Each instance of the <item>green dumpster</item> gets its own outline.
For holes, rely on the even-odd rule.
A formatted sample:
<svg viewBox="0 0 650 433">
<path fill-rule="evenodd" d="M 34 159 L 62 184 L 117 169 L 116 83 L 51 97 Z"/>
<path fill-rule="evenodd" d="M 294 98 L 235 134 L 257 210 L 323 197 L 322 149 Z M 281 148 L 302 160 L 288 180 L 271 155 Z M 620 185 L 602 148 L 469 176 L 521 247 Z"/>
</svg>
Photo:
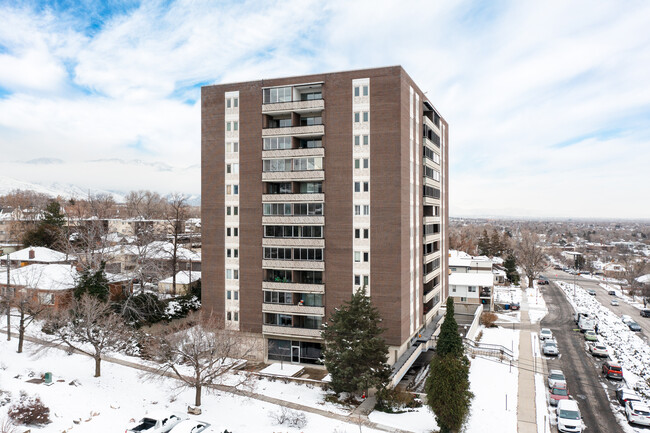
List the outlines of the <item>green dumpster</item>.
<svg viewBox="0 0 650 433">
<path fill-rule="evenodd" d="M 52 383 L 52 373 L 50 372 L 46 372 L 44 376 L 44 382 L 47 383 Z"/>
</svg>

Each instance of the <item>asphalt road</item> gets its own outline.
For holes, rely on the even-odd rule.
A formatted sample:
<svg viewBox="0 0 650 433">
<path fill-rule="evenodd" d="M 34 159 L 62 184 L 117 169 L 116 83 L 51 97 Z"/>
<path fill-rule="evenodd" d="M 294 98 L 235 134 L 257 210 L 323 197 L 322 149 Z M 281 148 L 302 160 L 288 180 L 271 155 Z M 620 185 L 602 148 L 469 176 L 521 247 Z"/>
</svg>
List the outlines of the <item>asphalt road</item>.
<svg viewBox="0 0 650 433">
<path fill-rule="evenodd" d="M 572 331 L 576 328 L 573 318 L 573 309 L 566 299 L 562 291 L 554 283 L 543 287 L 543 296 L 549 311 L 541 323 L 542 327 L 550 328 L 557 341 L 560 352 L 560 356 L 556 358 L 547 358 L 547 369 L 561 369 L 567 378 L 569 392 L 578 403 L 587 432 L 623 432 L 622 428 L 618 423 L 611 409 L 607 394 L 613 396 L 618 383 L 602 378 L 599 369 L 603 361 L 598 358 L 594 358 L 586 352 L 584 338 L 581 333 Z M 603 384 L 607 387 L 607 392 L 603 388 Z"/>
<path fill-rule="evenodd" d="M 609 309 L 620 317 L 623 314 L 628 315 L 641 326 L 642 332 L 638 335 L 645 341 L 650 343 L 650 318 L 640 316 L 640 310 L 630 305 L 623 300 L 619 298 L 619 306 L 611 306 L 611 300 L 617 297 L 608 294 L 606 290 L 599 286 L 600 281 L 591 280 L 576 276 L 575 283 L 586 290 L 591 289 L 596 290 L 596 298 L 601 304 Z M 574 283 L 574 276 L 559 270 L 549 268 L 542 274 L 550 280 L 561 280 L 570 283 Z"/>
</svg>

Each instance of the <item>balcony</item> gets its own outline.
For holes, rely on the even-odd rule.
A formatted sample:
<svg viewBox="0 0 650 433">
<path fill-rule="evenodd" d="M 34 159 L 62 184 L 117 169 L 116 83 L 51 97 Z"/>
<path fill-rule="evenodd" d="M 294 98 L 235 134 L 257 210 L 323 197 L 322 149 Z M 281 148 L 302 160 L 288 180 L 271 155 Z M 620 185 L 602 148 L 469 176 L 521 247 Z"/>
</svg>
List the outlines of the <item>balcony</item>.
<svg viewBox="0 0 650 433">
<path fill-rule="evenodd" d="M 324 170 L 303 170 L 299 171 L 284 171 L 262 172 L 262 181 L 288 181 L 295 180 L 299 181 L 324 180 Z"/>
<path fill-rule="evenodd" d="M 324 135 L 324 124 L 319 125 L 297 126 L 284 127 L 272 128 L 264 128 L 262 131 L 262 137 L 285 136 L 305 136 Z"/>
<path fill-rule="evenodd" d="M 486 287 L 481 287 L 479 293 L 479 298 L 482 299 L 490 299 L 492 298 L 491 289 L 492 288 Z"/>
<path fill-rule="evenodd" d="M 293 337 L 302 337 L 321 338 L 321 330 L 317 329 L 299 328 L 281 326 L 273 325 L 263 325 L 263 334 L 268 335 L 288 336 Z"/>
<path fill-rule="evenodd" d="M 304 112 L 324 110 L 324 99 L 304 100 L 270 103 L 262 104 L 262 114 L 278 114 L 292 112 Z"/>
<path fill-rule="evenodd" d="M 304 306 L 288 304 L 263 303 L 262 308 L 263 312 L 273 313 L 294 314 L 300 314 L 311 315 L 324 316 L 325 314 L 324 307 Z"/>
<path fill-rule="evenodd" d="M 323 157 L 325 152 L 323 147 L 313 147 L 311 148 L 293 148 L 289 149 L 267 150 L 263 150 L 262 155 L 262 159 L 275 158 L 292 158 L 299 157 L 318 156 Z"/>
<path fill-rule="evenodd" d="M 273 260 L 263 259 L 262 263 L 262 267 L 266 269 L 279 269 L 302 270 L 310 271 L 314 270 L 319 271 L 323 271 L 325 267 L 325 261 L 295 260 Z"/>
<path fill-rule="evenodd" d="M 304 201 L 309 202 L 324 202 L 324 193 L 306 193 L 304 194 L 262 194 L 262 202 L 300 202 Z"/>
<path fill-rule="evenodd" d="M 423 115 L 424 123 L 425 125 L 439 133 L 440 133 L 440 128 L 430 119 L 425 115 L 424 117 Z"/>
<path fill-rule="evenodd" d="M 295 292 L 318 293 L 324 293 L 325 289 L 325 285 L 321 283 L 322 284 L 313 284 L 297 282 L 290 282 L 262 281 L 262 289 L 275 290 L 288 291 Z"/>
<path fill-rule="evenodd" d="M 265 237 L 262 241 L 263 246 L 290 247 L 316 247 L 325 248 L 325 240 L 321 238 L 293 238 L 271 237 Z"/>
</svg>

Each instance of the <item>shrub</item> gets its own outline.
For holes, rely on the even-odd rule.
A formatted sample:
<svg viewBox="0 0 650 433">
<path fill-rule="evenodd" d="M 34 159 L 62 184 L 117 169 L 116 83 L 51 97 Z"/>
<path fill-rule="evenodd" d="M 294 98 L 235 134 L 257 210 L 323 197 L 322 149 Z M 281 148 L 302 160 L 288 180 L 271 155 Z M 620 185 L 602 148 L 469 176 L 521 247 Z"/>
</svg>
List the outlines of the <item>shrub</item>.
<svg viewBox="0 0 650 433">
<path fill-rule="evenodd" d="M 411 393 L 395 389 L 381 388 L 376 395 L 377 402 L 374 409 L 384 412 L 391 413 L 402 413 L 406 411 L 405 409 L 417 408 L 422 406 L 422 403 L 414 397 Z"/>
<path fill-rule="evenodd" d="M 282 406 L 278 412 L 273 412 L 269 411 L 269 417 L 278 425 L 286 425 L 290 427 L 301 429 L 307 425 L 307 421 L 306 417 L 304 413 L 295 411 Z"/>
<path fill-rule="evenodd" d="M 8 411 L 8 415 L 16 424 L 31 425 L 40 425 L 50 423 L 50 409 L 44 405 L 38 396 L 29 396 L 22 390 L 19 401 L 11 406 Z"/>
<path fill-rule="evenodd" d="M 496 314 L 489 312 L 485 312 L 481 314 L 480 320 L 481 324 L 488 328 L 493 327 L 495 326 L 495 322 L 496 322 L 498 318 Z"/>
<path fill-rule="evenodd" d="M 479 332 L 475 338 L 475 341 L 478 342 L 482 339 L 483 335 L 483 331 L 482 330 L 480 331 Z"/>
</svg>

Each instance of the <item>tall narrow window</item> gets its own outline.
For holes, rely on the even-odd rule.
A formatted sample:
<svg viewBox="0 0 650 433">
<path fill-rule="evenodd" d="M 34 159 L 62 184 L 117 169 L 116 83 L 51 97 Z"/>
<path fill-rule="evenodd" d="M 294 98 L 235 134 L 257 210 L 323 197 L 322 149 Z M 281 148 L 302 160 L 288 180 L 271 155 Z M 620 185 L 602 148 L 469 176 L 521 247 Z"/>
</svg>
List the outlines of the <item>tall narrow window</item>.
<svg viewBox="0 0 650 433">
<path fill-rule="evenodd" d="M 355 86 L 354 89 L 354 96 L 356 97 L 360 96 L 360 90 L 359 86 Z"/>
<path fill-rule="evenodd" d="M 233 104 L 234 108 L 237 108 L 238 106 L 238 98 L 234 98 L 233 100 Z"/>
<path fill-rule="evenodd" d="M 364 85 L 363 88 L 363 96 L 368 96 L 369 91 L 369 87 L 366 85 Z"/>
</svg>

